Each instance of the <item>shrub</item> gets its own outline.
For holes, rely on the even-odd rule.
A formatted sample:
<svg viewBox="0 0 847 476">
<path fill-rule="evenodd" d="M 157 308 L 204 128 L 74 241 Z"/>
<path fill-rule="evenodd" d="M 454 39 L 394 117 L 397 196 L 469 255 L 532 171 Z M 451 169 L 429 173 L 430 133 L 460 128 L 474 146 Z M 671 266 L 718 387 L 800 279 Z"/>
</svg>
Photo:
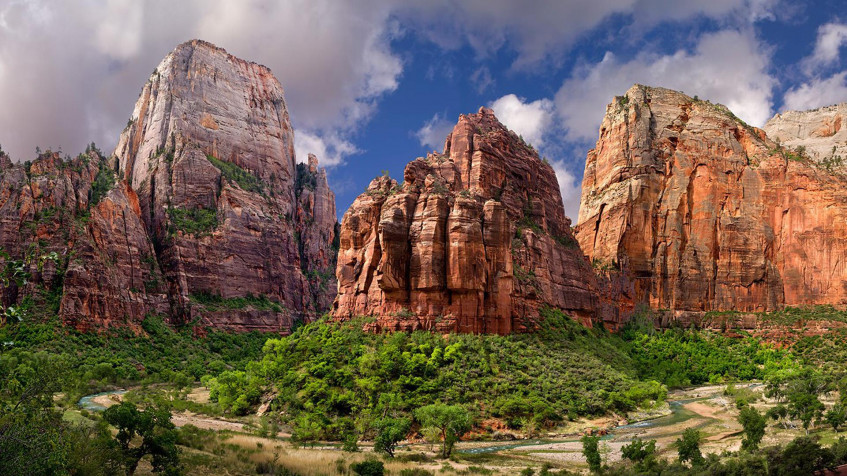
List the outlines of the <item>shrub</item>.
<svg viewBox="0 0 847 476">
<path fill-rule="evenodd" d="M 363 476 L 383 476 L 385 472 L 384 464 L 382 462 L 374 460 L 368 460 L 352 464 L 350 468 L 356 475 Z"/>
<path fill-rule="evenodd" d="M 207 154 L 207 158 L 215 167 L 219 169 L 224 177 L 230 181 L 236 183 L 242 190 L 250 192 L 263 193 L 264 189 L 262 184 L 256 176 L 232 162 L 225 162 L 211 155 Z"/>
<path fill-rule="evenodd" d="M 198 208 L 191 209 L 177 208 L 169 208 L 168 213 L 171 224 L 170 231 L 173 235 L 176 231 L 181 231 L 186 234 L 191 235 L 206 235 L 218 226 L 216 209 Z"/>
</svg>

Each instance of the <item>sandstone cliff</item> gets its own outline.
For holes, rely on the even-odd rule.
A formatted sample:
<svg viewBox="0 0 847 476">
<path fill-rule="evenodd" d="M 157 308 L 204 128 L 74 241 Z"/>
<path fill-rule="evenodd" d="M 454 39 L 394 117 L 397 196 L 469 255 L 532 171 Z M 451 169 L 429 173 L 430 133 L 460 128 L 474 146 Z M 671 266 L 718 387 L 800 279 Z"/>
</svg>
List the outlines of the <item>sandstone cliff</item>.
<svg viewBox="0 0 847 476">
<path fill-rule="evenodd" d="M 798 149 L 829 170 L 834 171 L 843 171 L 847 161 L 847 102 L 841 104 L 824 107 L 808 111 L 788 111 L 777 115 L 768 121 L 764 128 L 768 136 L 783 146 L 794 150 Z"/>
<path fill-rule="evenodd" d="M 847 182 L 807 157 L 782 149 L 762 131 L 744 124 L 725 108 L 666 89 L 635 86 L 608 106 L 597 144 L 587 157 L 576 236 L 582 249 L 596 267 L 623 284 L 613 291 L 619 300 L 673 311 L 676 317 L 711 310 L 769 311 L 787 305 L 846 304 L 847 296 Z"/>
<path fill-rule="evenodd" d="M 491 111 L 483 108 L 476 114 L 462 116 L 445 143 L 444 153 L 416 159 L 406 166 L 402 185 L 387 176 L 375 178 L 342 219 L 337 269 L 338 295 L 333 306 L 336 319 L 373 315 L 377 329 L 406 330 L 423 328 L 444 331 L 508 333 L 530 328 L 542 304 L 560 308 L 587 322 L 595 315 L 594 276 L 573 238 L 553 169 L 538 157 L 537 152 L 500 124 Z"/>
<path fill-rule="evenodd" d="M 3 307 L 29 302 L 44 289 L 52 300 L 61 304 L 60 314 L 66 322 L 80 329 L 101 329 L 113 326 L 137 327 L 147 314 L 161 314 L 174 324 L 192 323 L 233 330 L 288 331 L 294 319 L 307 318 L 329 309 L 336 288 L 331 276 L 336 261 L 332 246 L 337 236 L 334 197 L 314 156 L 298 169 L 293 152 L 293 135 L 280 84 L 266 67 L 235 58 L 214 45 L 196 40 L 178 46 L 158 66 L 145 85 L 112 158 L 106 161 L 95 151 L 68 163 L 52 153 L 24 167 L 0 159 L 0 245 L 9 258 L 0 257 L 0 264 L 24 263 L 39 275 L 22 289 L 9 284 L 3 292 Z M 45 265 L 39 256 L 60 256 Z M 51 271 L 56 262 L 62 271 Z M 98 199 L 90 200 L 94 189 Z"/>
<path fill-rule="evenodd" d="M 140 212 L 134 192 L 125 186 L 115 186 L 113 166 L 94 147 L 71 161 L 63 160 L 58 153 L 47 152 L 31 163 L 4 165 L 0 173 L 0 242 L 3 283 L 2 304 L 4 308 L 14 307 L 21 318 L 48 319 L 58 315 L 67 323 L 81 329 L 127 326 L 134 328 L 150 313 L 167 313 L 169 308 L 165 288 L 157 282 L 158 266 L 143 266 L 144 261 L 153 256 L 153 248 L 140 224 Z"/>
</svg>

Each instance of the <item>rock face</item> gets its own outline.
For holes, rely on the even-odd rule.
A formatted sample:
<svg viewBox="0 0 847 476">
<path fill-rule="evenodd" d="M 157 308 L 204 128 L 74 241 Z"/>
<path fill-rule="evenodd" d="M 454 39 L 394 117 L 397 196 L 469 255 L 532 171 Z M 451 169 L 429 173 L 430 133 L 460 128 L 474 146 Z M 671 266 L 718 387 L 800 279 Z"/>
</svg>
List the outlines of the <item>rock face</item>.
<svg viewBox="0 0 847 476">
<path fill-rule="evenodd" d="M 334 275 L 338 249 L 339 225 L 337 218 L 334 193 L 329 188 L 325 169 L 318 168 L 318 158 L 312 154 L 308 155 L 308 163 L 298 163 L 295 192 L 297 209 L 296 215 L 295 234 L 299 246 L 300 266 L 308 281 L 312 300 L 311 306 L 316 314 L 330 310 L 337 288 L 337 282 Z"/>
<path fill-rule="evenodd" d="M 829 170 L 843 171 L 847 161 L 847 102 L 808 111 L 788 111 L 777 115 L 767 122 L 764 129 L 768 136 L 785 147 L 804 151 L 807 156 L 813 159 Z"/>
<path fill-rule="evenodd" d="M 137 327 L 147 314 L 160 314 L 173 324 L 198 323 L 216 328 L 286 332 L 294 319 L 309 318 L 328 309 L 335 295 L 333 243 L 337 235 L 334 196 L 314 155 L 306 164 L 296 165 L 293 148 L 293 134 L 280 85 L 268 68 L 236 58 L 211 44 L 196 40 L 180 45 L 162 61 L 146 83 L 111 160 L 102 159 L 96 152 L 67 163 L 54 154 L 37 159 L 29 168 L 0 160 L 3 190 L 0 194 L 0 244 L 9 256 L 4 263 L 25 262 L 31 267 L 37 253 L 58 252 L 62 268 L 58 280 L 40 278 L 53 299 L 61 301 L 61 318 L 78 329 L 99 329 L 115 326 Z M 19 304 L 34 292 L 34 290 L 4 289 L 4 306 Z M 21 227 L 34 227 L 34 237 L 19 236 Z M 45 210 L 61 210 L 43 224 Z M 39 247 L 36 255 L 29 250 L 35 242 Z M 99 200 L 89 200 L 94 189 Z"/>
<path fill-rule="evenodd" d="M 678 318 L 711 310 L 770 311 L 786 305 L 847 304 L 847 193 L 846 181 L 813 160 L 782 149 L 762 131 L 743 124 L 725 108 L 664 89 L 635 86 L 608 106 L 596 147 L 587 156 L 576 238 L 592 263 L 618 283 L 608 293 L 615 299 L 633 304 L 644 303 L 656 309 L 667 309 Z"/>
<path fill-rule="evenodd" d="M 0 171 L 0 246 L 2 250 L 2 306 L 17 309 L 18 316 L 43 320 L 58 316 L 65 322 L 81 330 L 116 326 L 136 328 L 147 314 L 169 312 L 168 299 L 160 280 L 152 246 L 141 224 L 137 198 L 132 190 L 124 185 L 115 186 L 114 175 L 111 165 L 94 147 L 70 162 L 63 160 L 57 153 L 47 152 L 31 163 L 13 165 L 8 162 Z M 144 264 L 152 258 L 152 266 Z"/>
<path fill-rule="evenodd" d="M 402 185 L 386 176 L 376 178 L 354 202 L 342 219 L 337 269 L 338 291 L 333 313 L 340 320 L 373 315 L 376 329 L 405 330 L 420 329 L 503 334 L 525 330 L 538 318 L 540 305 L 548 305 L 563 309 L 586 322 L 594 316 L 597 304 L 594 276 L 571 233 L 569 220 L 565 216 L 554 169 L 540 159 L 535 151 L 500 123 L 490 110 L 483 108 L 476 114 L 462 116 L 445 143 L 444 153 L 416 159 L 407 165 Z"/>
</svg>

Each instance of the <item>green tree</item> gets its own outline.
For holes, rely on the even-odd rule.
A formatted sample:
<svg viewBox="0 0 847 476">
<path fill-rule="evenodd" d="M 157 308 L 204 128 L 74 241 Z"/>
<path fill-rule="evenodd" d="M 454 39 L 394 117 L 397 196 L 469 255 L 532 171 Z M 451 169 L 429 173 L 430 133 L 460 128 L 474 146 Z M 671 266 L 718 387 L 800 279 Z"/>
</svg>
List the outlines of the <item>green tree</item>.
<svg viewBox="0 0 847 476">
<path fill-rule="evenodd" d="M 785 405 L 779 404 L 769 409 L 766 413 L 766 417 L 773 419 L 776 423 L 781 425 L 783 428 L 787 428 L 786 421 L 785 421 L 788 415 L 788 410 Z"/>
<path fill-rule="evenodd" d="M 811 475 L 833 465 L 834 457 L 833 453 L 827 448 L 822 447 L 815 439 L 805 436 L 796 439 L 783 448 L 770 448 L 767 455 L 769 475 Z"/>
<path fill-rule="evenodd" d="M 839 428 L 844 424 L 847 419 L 847 413 L 842 403 L 837 403 L 825 413 L 824 418 L 828 424 L 829 424 L 833 427 L 834 431 L 838 432 Z"/>
<path fill-rule="evenodd" d="M 810 369 L 804 369 L 787 382 L 786 394 L 788 402 L 788 412 L 791 417 L 800 420 L 807 434 L 809 427 L 814 419 L 821 417 L 825 408 L 819 399 L 819 395 L 827 390 L 828 385 L 826 380 L 818 373 Z"/>
<path fill-rule="evenodd" d="M 622 457 L 636 463 L 640 463 L 655 456 L 656 446 L 656 440 L 651 440 L 645 443 L 640 437 L 634 437 L 629 445 L 624 445 L 621 449 L 622 453 Z"/>
<path fill-rule="evenodd" d="M 391 418 L 387 417 L 378 421 L 376 425 L 377 430 L 377 434 L 374 441 L 374 450 L 378 452 L 384 452 L 390 457 L 394 457 L 394 453 L 398 443 L 404 439 L 408 433 L 412 422 L 406 418 Z"/>
<path fill-rule="evenodd" d="M 599 472 L 602 468 L 601 463 L 602 465 L 601 455 L 599 449 L 599 437 L 586 435 L 581 438 L 583 449 L 583 453 L 589 466 L 589 469 L 593 472 Z"/>
<path fill-rule="evenodd" d="M 742 425 L 744 436 L 742 440 L 742 449 L 748 451 L 753 451 L 757 449 L 765 433 L 766 423 L 765 417 L 757 410 L 750 406 L 745 406 L 739 413 L 738 421 Z"/>
<path fill-rule="evenodd" d="M 107 408 L 103 414 L 103 419 L 118 429 L 116 439 L 120 447 L 123 457 L 123 465 L 128 476 L 133 475 L 141 458 L 148 454 L 152 455 L 153 472 L 162 472 L 167 475 L 176 475 L 181 473 L 179 461 L 179 453 L 176 443 L 178 435 L 171 420 L 170 410 L 159 408 L 149 408 L 144 411 L 140 411 L 132 404 L 125 401 L 120 404 Z M 141 438 L 140 445 L 133 441 L 137 437 Z"/>
<path fill-rule="evenodd" d="M 441 435 L 442 443 L 441 457 L 445 458 L 449 457 L 456 442 L 460 440 L 461 436 L 471 429 L 471 417 L 469 412 L 463 407 L 459 405 L 447 405 L 440 403 L 436 403 L 419 408 L 415 413 L 415 416 L 421 423 L 423 427 L 430 427 L 438 429 Z"/>
<path fill-rule="evenodd" d="M 681 437 L 675 443 L 677 447 L 679 460 L 681 462 L 688 462 L 695 466 L 701 466 L 705 461 L 700 450 L 701 432 L 694 428 L 687 428 L 683 433 Z"/>
</svg>

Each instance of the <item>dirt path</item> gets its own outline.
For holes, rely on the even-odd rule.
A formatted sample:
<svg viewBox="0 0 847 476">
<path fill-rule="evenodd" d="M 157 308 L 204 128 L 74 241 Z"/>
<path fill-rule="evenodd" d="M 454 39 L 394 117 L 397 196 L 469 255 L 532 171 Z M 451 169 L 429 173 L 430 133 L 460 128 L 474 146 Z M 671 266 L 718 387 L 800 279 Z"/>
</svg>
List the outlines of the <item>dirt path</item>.
<svg viewBox="0 0 847 476">
<path fill-rule="evenodd" d="M 225 430 L 240 432 L 249 431 L 244 423 L 200 415 L 187 411 L 172 414 L 172 421 L 176 427 L 181 427 L 187 425 L 192 425 L 201 429 L 220 431 Z M 123 394 L 111 394 L 107 395 L 101 395 L 92 399 L 92 402 L 106 408 L 119 404 L 123 401 Z M 189 397 L 193 400 L 198 400 L 208 402 L 208 391 L 204 389 L 195 389 Z"/>
<path fill-rule="evenodd" d="M 245 430 L 245 423 L 236 422 L 214 418 L 206 417 L 194 414 L 186 411 L 187 412 L 177 413 L 173 414 L 171 420 L 178 428 L 189 424 L 201 429 L 220 431 L 225 430 L 241 432 Z"/>
</svg>

